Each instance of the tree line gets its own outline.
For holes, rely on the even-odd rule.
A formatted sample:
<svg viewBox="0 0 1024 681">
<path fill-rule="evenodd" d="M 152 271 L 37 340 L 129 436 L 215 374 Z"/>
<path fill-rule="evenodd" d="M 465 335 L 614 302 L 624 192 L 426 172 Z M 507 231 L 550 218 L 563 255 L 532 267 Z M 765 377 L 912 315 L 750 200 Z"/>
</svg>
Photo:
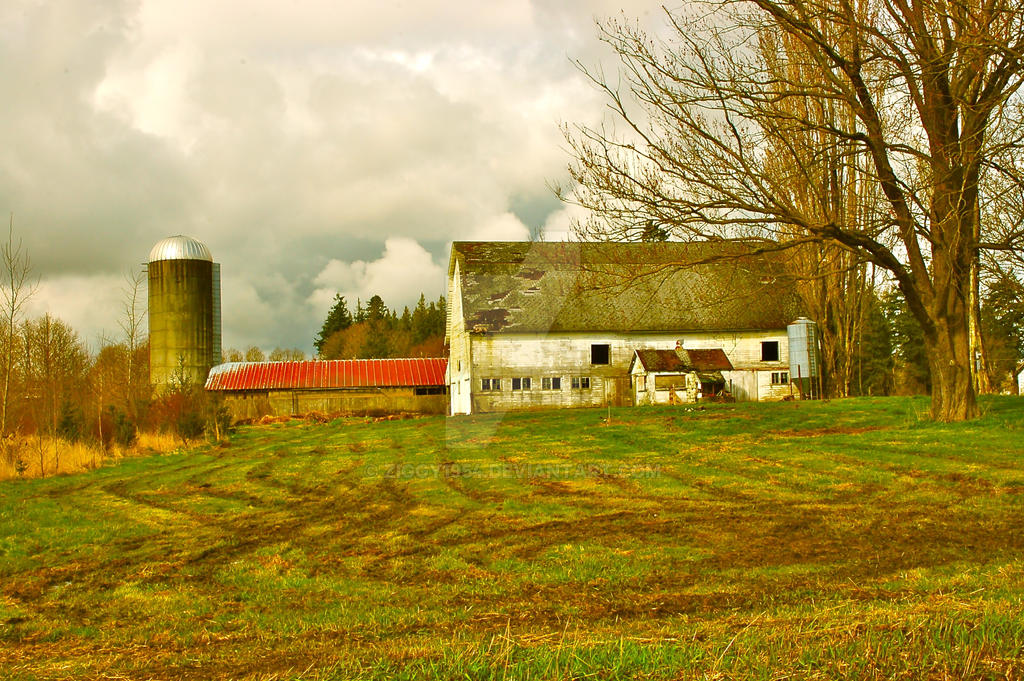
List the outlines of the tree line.
<svg viewBox="0 0 1024 681">
<path fill-rule="evenodd" d="M 412 311 L 406 306 L 400 314 L 388 307 L 379 295 L 372 295 L 365 307 L 358 299 L 355 311 L 350 311 L 346 299 L 337 293 L 331 308 L 313 343 L 318 359 L 358 359 L 404 357 L 440 357 L 445 355 L 444 341 L 447 309 L 445 296 L 428 304 L 423 293 Z"/>
</svg>

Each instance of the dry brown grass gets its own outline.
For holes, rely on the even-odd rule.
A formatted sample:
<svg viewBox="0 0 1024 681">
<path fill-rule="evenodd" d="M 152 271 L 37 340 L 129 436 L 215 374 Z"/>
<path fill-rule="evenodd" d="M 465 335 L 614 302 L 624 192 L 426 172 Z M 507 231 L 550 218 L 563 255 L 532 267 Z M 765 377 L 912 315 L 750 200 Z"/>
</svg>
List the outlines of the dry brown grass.
<svg viewBox="0 0 1024 681">
<path fill-rule="evenodd" d="M 71 474 L 92 470 L 108 462 L 126 457 L 169 452 L 197 446 L 199 442 L 184 443 L 175 435 L 163 433 L 140 433 L 135 444 L 126 449 L 114 443 L 107 449 L 95 442 L 69 442 L 61 438 L 11 435 L 4 439 L 0 448 L 0 480 L 46 477 L 58 474 Z"/>
</svg>

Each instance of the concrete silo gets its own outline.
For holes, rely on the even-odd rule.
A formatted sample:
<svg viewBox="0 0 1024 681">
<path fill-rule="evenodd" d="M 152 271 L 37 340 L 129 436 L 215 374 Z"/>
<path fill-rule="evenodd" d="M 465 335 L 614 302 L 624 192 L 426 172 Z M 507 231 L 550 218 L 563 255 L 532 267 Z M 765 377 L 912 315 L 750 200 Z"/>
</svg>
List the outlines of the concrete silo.
<svg viewBox="0 0 1024 681">
<path fill-rule="evenodd" d="M 158 389 L 165 388 L 184 377 L 195 385 L 203 385 L 211 367 L 220 362 L 221 349 L 220 300 L 220 269 L 203 243 L 186 236 L 178 235 L 159 241 L 150 252 L 148 267 L 148 303 L 151 383 Z"/>
</svg>

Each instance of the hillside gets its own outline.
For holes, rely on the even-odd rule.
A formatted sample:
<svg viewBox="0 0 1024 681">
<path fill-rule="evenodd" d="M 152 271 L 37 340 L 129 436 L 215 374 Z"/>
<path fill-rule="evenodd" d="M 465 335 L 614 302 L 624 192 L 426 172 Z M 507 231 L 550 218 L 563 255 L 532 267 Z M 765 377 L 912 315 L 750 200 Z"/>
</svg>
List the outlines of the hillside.
<svg viewBox="0 0 1024 681">
<path fill-rule="evenodd" d="M 747 404 L 615 410 L 590 410 L 391 422 L 337 421 L 323 426 L 299 422 L 241 428 L 229 445 L 194 453 L 136 459 L 80 476 L 0 483 L 0 679 L 21 679 L 676 678 L 1020 678 L 1024 671 L 1024 467 L 1024 399 L 985 400 L 983 420 L 948 426 L 926 421 L 927 400 L 888 398 L 820 403 Z"/>
</svg>

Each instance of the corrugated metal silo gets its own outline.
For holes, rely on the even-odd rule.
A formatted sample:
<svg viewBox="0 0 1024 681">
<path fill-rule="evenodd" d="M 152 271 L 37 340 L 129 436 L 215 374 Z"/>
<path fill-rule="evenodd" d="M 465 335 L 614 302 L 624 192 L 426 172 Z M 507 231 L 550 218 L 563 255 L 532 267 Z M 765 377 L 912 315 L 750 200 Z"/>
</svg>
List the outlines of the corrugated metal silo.
<svg viewBox="0 0 1024 681">
<path fill-rule="evenodd" d="M 798 388 L 804 398 L 812 398 L 819 397 L 820 358 L 818 347 L 819 340 L 816 322 L 801 316 L 787 327 L 789 354 L 790 378 Z"/>
<path fill-rule="evenodd" d="M 194 385 L 203 385 L 211 367 L 218 361 L 220 352 L 219 282 L 219 266 L 215 265 L 209 249 L 199 241 L 179 234 L 155 244 L 150 254 L 148 266 L 148 288 L 151 383 L 158 388 L 167 387 L 184 378 Z"/>
</svg>

